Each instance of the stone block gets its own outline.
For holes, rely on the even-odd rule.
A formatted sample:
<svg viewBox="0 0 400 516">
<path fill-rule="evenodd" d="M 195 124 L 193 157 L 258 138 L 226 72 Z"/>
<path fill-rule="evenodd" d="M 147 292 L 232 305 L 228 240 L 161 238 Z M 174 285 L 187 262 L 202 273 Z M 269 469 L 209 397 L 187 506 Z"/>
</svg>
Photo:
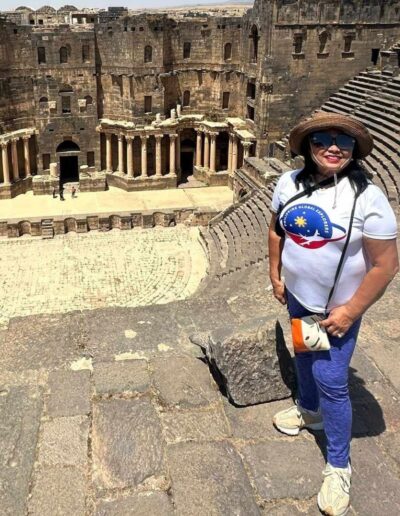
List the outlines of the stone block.
<svg viewBox="0 0 400 516">
<path fill-rule="evenodd" d="M 154 223 L 153 214 L 142 214 L 142 227 L 145 228 L 152 228 L 154 227 Z"/>
<path fill-rule="evenodd" d="M 168 496 L 165 492 L 145 492 L 115 500 L 102 500 L 98 502 L 96 509 L 95 516 L 167 516 L 172 516 L 174 513 L 172 504 Z"/>
<path fill-rule="evenodd" d="M 90 375 L 89 371 L 66 371 L 62 370 L 50 373 L 49 378 L 49 385 L 50 393 L 46 403 L 47 407 L 47 413 L 52 417 L 82 415 L 90 413 L 90 397 L 91 393 L 90 386 Z"/>
<path fill-rule="evenodd" d="M 272 441 L 247 445 L 243 448 L 242 452 L 250 471 L 250 475 L 259 495 L 263 500 L 268 501 L 287 498 L 300 499 L 308 498 L 317 494 L 321 485 L 321 473 L 324 467 L 324 460 L 317 445 L 310 441 L 296 439 L 295 441 Z"/>
<path fill-rule="evenodd" d="M 150 366 L 153 371 L 153 379 L 155 388 L 158 390 L 161 403 L 169 407 L 189 408 L 205 406 L 218 400 L 218 393 L 209 371 L 207 365 L 197 359 L 186 356 L 177 356 L 173 358 L 157 358 L 151 361 Z"/>
<path fill-rule="evenodd" d="M 29 502 L 29 509 L 28 513 L 33 516 L 82 516 L 85 512 L 86 475 L 84 471 L 74 467 L 50 467 L 48 468 L 40 469 L 35 480 L 31 498 Z"/>
<path fill-rule="evenodd" d="M 278 322 L 269 320 L 265 318 L 257 318 L 240 325 L 226 326 L 207 333 L 191 335 L 190 340 L 201 347 L 207 358 L 211 368 L 226 392 L 230 400 L 237 405 L 241 406 L 271 401 L 289 397 L 294 386 L 294 372 L 290 354 L 286 347 L 282 330 Z"/>
<path fill-rule="evenodd" d="M 98 402 L 94 405 L 92 438 L 93 452 L 94 474 L 95 481 L 100 488 L 114 488 L 133 487 L 140 484 L 150 477 L 163 474 L 163 442 L 160 422 L 157 414 L 149 399 L 117 399 Z"/>
<path fill-rule="evenodd" d="M 89 421 L 87 416 L 74 416 L 70 417 L 56 418 L 50 421 L 45 421 L 42 425 L 42 432 L 39 450 L 39 455 L 38 460 L 40 464 L 49 466 L 60 465 L 72 466 L 85 465 L 87 461 L 88 433 L 89 429 Z"/>
<path fill-rule="evenodd" d="M 146 360 L 128 360 L 126 361 L 120 361 L 109 363 L 101 363 L 95 364 L 94 371 L 94 383 L 97 394 L 131 392 L 145 392 L 149 387 L 150 380 Z"/>
<path fill-rule="evenodd" d="M 181 443 L 169 446 L 167 450 L 167 456 L 168 466 L 172 481 L 172 493 L 175 504 L 177 515 L 182 516 L 215 515 L 219 514 L 228 515 L 238 514 L 249 516 L 255 516 L 260 514 L 252 489 L 239 455 L 231 445 L 225 442 L 216 443 Z"/>
<path fill-rule="evenodd" d="M 180 412 L 174 411 L 161 414 L 161 420 L 163 427 L 165 439 L 168 443 L 172 443 L 184 441 L 204 441 L 219 440 L 228 437 L 230 433 L 227 422 L 223 413 L 220 409 L 208 411 L 190 411 Z"/>
<path fill-rule="evenodd" d="M 14 387 L 8 388 L 4 386 L 0 390 L 0 431 L 1 435 L 0 444 L 0 513 L 9 516 L 25 514 L 26 510 L 26 502 L 29 492 L 30 477 L 34 462 L 42 407 L 42 402 L 38 390 L 30 387 Z"/>
</svg>

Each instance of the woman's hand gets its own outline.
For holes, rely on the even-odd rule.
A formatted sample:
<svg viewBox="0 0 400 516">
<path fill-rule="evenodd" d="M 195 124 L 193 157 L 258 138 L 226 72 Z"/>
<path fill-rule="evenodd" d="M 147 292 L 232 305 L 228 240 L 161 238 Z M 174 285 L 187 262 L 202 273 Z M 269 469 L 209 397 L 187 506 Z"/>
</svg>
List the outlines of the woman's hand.
<svg viewBox="0 0 400 516">
<path fill-rule="evenodd" d="M 327 332 L 333 336 L 341 338 L 349 329 L 356 320 L 351 314 L 347 306 L 343 305 L 332 309 L 330 313 L 328 318 L 321 321 L 320 325 L 325 328 Z"/>
<path fill-rule="evenodd" d="M 282 304 L 284 305 L 286 304 L 285 287 L 284 282 L 280 280 L 274 280 L 272 283 L 274 297 Z"/>
</svg>

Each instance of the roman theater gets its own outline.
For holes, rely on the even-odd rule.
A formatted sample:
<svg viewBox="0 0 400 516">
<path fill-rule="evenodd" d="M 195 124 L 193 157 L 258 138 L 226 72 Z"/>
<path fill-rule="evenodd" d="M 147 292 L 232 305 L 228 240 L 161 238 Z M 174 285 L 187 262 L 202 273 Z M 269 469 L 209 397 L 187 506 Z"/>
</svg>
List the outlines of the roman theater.
<svg viewBox="0 0 400 516">
<path fill-rule="evenodd" d="M 44 6 L 35 10 L 26 6 L 0 12 L 0 426 L 0 513 L 7 515 L 183 515 L 313 515 L 323 462 L 324 441 L 309 434 L 296 441 L 276 435 L 269 422 L 273 413 L 287 406 L 288 399 L 244 407 L 234 406 L 189 336 L 262 318 L 281 323 L 289 349 L 287 314 L 273 299 L 268 278 L 268 232 L 272 194 L 279 176 L 301 163 L 290 154 L 286 137 L 295 123 L 319 110 L 350 115 L 366 124 L 374 138 L 374 150 L 363 163 L 398 215 L 400 199 L 400 0 L 257 0 L 252 4 L 133 11 L 123 6 L 105 9 Z M 352 368 L 354 462 L 363 465 L 355 480 L 352 515 L 391 516 L 400 513 L 400 399 L 398 305 L 400 284 L 397 278 L 366 318 Z M 278 464 L 285 455 L 291 466 L 287 471 Z"/>
</svg>

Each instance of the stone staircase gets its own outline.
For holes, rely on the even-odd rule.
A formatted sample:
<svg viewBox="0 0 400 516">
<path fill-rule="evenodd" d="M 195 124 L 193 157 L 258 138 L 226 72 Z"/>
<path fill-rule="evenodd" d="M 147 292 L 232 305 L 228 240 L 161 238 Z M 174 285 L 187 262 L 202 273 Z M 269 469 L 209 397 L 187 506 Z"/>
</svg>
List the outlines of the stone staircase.
<svg viewBox="0 0 400 516">
<path fill-rule="evenodd" d="M 391 70 L 379 71 L 374 70 L 362 72 L 351 80 L 336 93 L 332 95 L 326 103 L 322 106 L 322 110 L 350 115 L 364 123 L 370 131 L 374 138 L 374 150 L 364 161 L 366 168 L 374 175 L 374 182 L 381 187 L 394 207 L 398 207 L 400 200 L 400 156 L 399 152 L 400 122 L 400 76 L 395 76 Z"/>
</svg>

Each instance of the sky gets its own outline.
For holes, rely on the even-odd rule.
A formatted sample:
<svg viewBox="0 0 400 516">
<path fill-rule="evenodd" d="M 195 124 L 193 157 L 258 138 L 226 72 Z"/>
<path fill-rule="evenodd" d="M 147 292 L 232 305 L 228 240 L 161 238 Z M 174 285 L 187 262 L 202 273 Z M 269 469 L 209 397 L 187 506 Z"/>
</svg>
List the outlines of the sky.
<svg viewBox="0 0 400 516">
<path fill-rule="evenodd" d="M 44 5 L 49 5 L 57 9 L 64 5 L 73 5 L 79 8 L 85 7 L 106 8 L 110 6 L 122 6 L 127 7 L 130 9 L 141 9 L 145 7 L 150 8 L 161 8 L 175 6 L 190 6 L 202 4 L 212 4 L 218 2 L 215 0 L 138 0 L 134 2 L 133 1 L 115 0 L 80 0 L 76 1 L 70 0 L 59 0 L 55 1 L 49 0 L 1 0 L 0 5 L 0 10 L 13 10 L 17 7 L 22 6 L 27 6 L 36 9 Z M 221 0 L 220 4 L 227 3 L 223 0 Z"/>
</svg>

